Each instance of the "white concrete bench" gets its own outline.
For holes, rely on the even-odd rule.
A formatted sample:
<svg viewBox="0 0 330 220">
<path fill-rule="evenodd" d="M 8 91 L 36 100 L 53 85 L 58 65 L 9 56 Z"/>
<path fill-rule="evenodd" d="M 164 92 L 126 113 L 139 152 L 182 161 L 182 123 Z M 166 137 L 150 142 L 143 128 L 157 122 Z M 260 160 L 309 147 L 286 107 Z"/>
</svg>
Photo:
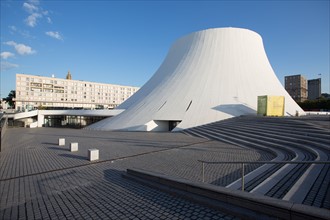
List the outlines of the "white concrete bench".
<svg viewBox="0 0 330 220">
<path fill-rule="evenodd" d="M 59 146 L 65 146 L 65 138 L 59 138 L 58 143 Z"/>
<path fill-rule="evenodd" d="M 99 158 L 99 150 L 97 149 L 88 149 L 88 157 L 90 161 L 98 160 Z"/>
<path fill-rule="evenodd" d="M 70 151 L 73 152 L 78 151 L 78 143 L 76 142 L 74 142 L 70 144 Z"/>
</svg>

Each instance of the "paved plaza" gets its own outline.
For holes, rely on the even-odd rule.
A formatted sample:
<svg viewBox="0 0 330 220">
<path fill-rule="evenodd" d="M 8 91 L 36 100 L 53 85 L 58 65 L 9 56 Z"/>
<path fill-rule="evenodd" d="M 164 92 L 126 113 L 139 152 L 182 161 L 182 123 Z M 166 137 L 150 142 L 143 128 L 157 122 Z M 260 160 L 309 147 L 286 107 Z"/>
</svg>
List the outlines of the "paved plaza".
<svg viewBox="0 0 330 220">
<path fill-rule="evenodd" d="M 271 160 L 275 155 L 243 148 L 215 141 L 211 141 L 178 133 L 113 132 L 103 132 L 73 129 L 43 128 L 30 129 L 26 128 L 9 128 L 3 141 L 5 146 L 1 153 L 0 167 L 1 219 L 237 219 L 228 213 L 223 213 L 162 192 L 133 181 L 125 179 L 120 175 L 130 168 L 137 168 L 196 181 L 201 181 L 201 164 L 196 160 Z M 207 168 L 206 182 L 218 185 L 226 185 L 240 177 L 240 167 L 233 165 L 218 165 Z M 87 151 L 91 148 L 97 148 L 100 152 L 100 160 L 91 163 L 87 157 Z M 79 142 L 79 152 L 69 152 L 70 142 Z M 58 146 L 58 138 L 65 138 L 66 146 Z"/>
</svg>

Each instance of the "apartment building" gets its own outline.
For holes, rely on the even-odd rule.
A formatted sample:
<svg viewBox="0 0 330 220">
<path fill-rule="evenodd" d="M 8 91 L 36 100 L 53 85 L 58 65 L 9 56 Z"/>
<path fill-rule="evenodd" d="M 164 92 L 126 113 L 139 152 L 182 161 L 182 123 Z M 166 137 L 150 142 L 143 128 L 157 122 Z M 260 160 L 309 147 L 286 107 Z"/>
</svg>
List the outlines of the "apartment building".
<svg viewBox="0 0 330 220">
<path fill-rule="evenodd" d="M 307 80 L 301 75 L 292 75 L 290 76 L 285 76 L 285 88 L 286 90 L 293 99 L 297 102 L 302 102 L 306 100 L 307 100 Z"/>
<path fill-rule="evenodd" d="M 126 86 L 100 83 L 77 80 L 73 80 L 69 71 L 66 78 L 66 79 L 57 78 L 24 74 L 16 74 L 16 110 L 21 111 L 36 109 L 112 109 L 118 106 L 137 91 L 138 91 L 139 87 Z"/>
<path fill-rule="evenodd" d="M 314 79 L 308 80 L 308 100 L 315 100 L 321 97 L 321 78 L 316 78 L 318 79 Z"/>
</svg>

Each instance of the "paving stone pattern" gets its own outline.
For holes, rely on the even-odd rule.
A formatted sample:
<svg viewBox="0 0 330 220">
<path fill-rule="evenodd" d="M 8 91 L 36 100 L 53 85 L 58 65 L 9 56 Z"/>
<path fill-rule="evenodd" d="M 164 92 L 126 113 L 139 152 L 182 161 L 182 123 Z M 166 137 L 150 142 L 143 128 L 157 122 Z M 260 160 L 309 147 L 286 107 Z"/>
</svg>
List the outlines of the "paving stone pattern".
<svg viewBox="0 0 330 220">
<path fill-rule="evenodd" d="M 234 146 L 215 141 L 207 141 L 203 139 L 189 136 L 179 133 L 108 132 L 103 132 L 69 129 L 43 128 L 32 129 L 18 128 L 7 129 L 4 148 L 0 155 L 0 219 L 236 219 L 235 216 L 220 212 L 159 191 L 132 181 L 122 178 L 121 174 L 128 168 L 138 168 L 184 178 L 196 181 L 201 181 L 201 165 L 197 159 L 218 160 L 264 160 L 271 159 L 273 155 Z M 220 185 L 225 185 L 240 177 L 239 167 L 224 165 L 207 168 L 208 176 L 208 182 L 216 182 Z M 96 148 L 100 150 L 100 159 L 97 163 L 88 161 L 87 153 L 88 148 Z M 70 152 L 70 142 L 79 142 L 79 152 Z M 61 136 L 66 138 L 66 146 L 58 146 L 58 140 Z"/>
</svg>

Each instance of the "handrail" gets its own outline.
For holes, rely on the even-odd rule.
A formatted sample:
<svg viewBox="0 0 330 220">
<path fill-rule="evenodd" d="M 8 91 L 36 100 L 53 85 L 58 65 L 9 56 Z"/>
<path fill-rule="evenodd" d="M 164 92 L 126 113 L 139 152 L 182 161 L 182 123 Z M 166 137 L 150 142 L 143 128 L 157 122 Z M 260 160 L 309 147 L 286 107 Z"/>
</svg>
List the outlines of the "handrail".
<svg viewBox="0 0 330 220">
<path fill-rule="evenodd" d="M 330 164 L 330 161 L 213 161 L 215 162 L 209 161 L 199 160 L 197 161 L 202 163 L 202 182 L 205 182 L 205 164 L 241 164 L 242 169 L 241 186 L 243 192 L 245 183 L 244 179 L 245 173 L 244 168 L 245 164 Z"/>
<path fill-rule="evenodd" d="M 248 164 L 330 164 L 330 161 L 217 161 L 213 162 L 209 161 L 199 160 L 197 161 L 200 162 L 210 164 L 239 164 L 243 163 Z"/>
</svg>

